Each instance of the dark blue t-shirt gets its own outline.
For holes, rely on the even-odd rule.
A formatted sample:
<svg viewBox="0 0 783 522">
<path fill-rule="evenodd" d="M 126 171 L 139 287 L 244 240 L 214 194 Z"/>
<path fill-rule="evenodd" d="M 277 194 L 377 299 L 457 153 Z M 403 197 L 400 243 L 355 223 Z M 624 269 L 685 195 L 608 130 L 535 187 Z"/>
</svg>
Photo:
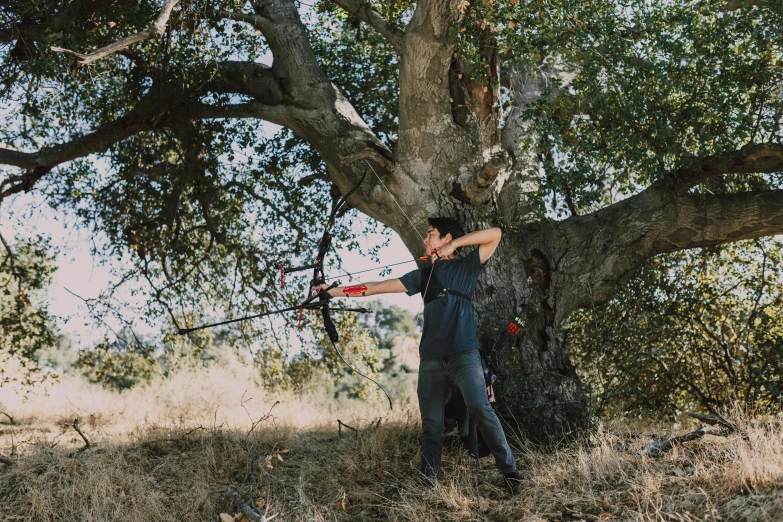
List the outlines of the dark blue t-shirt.
<svg viewBox="0 0 783 522">
<path fill-rule="evenodd" d="M 423 329 L 419 352 L 421 358 L 440 358 L 466 351 L 480 349 L 472 304 L 469 300 L 448 293 L 445 297 L 432 301 L 424 307 Z M 472 296 L 479 276 L 483 267 L 480 261 L 478 247 L 465 256 L 448 260 L 441 260 L 434 263 L 435 273 L 443 286 Z M 422 269 L 418 269 L 401 276 L 400 280 L 405 287 L 408 295 L 426 292 L 421 279 Z"/>
</svg>

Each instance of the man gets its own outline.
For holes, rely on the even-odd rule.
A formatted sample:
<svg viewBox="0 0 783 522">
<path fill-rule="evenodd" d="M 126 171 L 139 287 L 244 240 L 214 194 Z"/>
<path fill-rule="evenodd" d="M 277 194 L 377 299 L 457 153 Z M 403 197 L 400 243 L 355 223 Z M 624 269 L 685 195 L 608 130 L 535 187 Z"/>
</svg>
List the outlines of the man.
<svg viewBox="0 0 783 522">
<path fill-rule="evenodd" d="M 433 263 L 432 272 L 420 269 L 408 273 L 399 278 L 349 287 L 335 287 L 328 292 L 333 296 L 367 296 L 380 294 L 406 292 L 409 296 L 420 292 L 425 301 L 423 330 L 420 346 L 420 365 L 417 391 L 422 422 L 420 471 L 423 475 L 425 486 L 432 487 L 440 472 L 444 423 L 444 411 L 450 385 L 456 385 L 462 394 L 470 416 L 476 423 L 504 478 L 506 484 L 514 493 L 518 490 L 520 479 L 513 456 L 498 418 L 487 397 L 475 320 L 470 299 L 483 266 L 493 254 L 501 238 L 501 229 L 491 228 L 466 234 L 455 220 L 443 217 L 429 218 L 429 226 L 424 246 Z M 456 254 L 460 248 L 474 245 L 479 246 L 463 257 L 457 258 Z"/>
</svg>

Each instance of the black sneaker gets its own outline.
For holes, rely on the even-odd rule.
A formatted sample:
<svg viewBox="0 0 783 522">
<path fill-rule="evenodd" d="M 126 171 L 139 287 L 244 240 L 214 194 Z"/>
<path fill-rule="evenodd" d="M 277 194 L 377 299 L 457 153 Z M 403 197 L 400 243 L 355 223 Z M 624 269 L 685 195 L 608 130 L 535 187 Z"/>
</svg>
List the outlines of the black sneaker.
<svg viewBox="0 0 783 522">
<path fill-rule="evenodd" d="M 422 487 L 425 491 L 431 491 L 435 489 L 437 479 L 424 474 L 419 474 L 419 482 Z"/>
<path fill-rule="evenodd" d="M 522 476 L 516 471 L 505 473 L 503 476 L 505 485 L 508 487 L 512 494 L 517 494 L 521 488 L 522 480 Z"/>
</svg>

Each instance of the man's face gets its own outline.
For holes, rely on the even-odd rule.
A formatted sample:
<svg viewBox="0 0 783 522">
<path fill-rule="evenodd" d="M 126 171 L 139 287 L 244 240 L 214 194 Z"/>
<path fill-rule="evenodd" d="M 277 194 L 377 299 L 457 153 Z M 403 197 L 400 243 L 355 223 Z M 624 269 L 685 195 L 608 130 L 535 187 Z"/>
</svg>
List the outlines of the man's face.
<svg viewBox="0 0 783 522">
<path fill-rule="evenodd" d="M 447 234 L 441 238 L 440 233 L 436 228 L 430 226 L 424 240 L 424 244 L 427 255 L 431 255 L 433 250 L 437 250 L 443 245 L 449 243 L 452 239 L 451 234 Z"/>
</svg>

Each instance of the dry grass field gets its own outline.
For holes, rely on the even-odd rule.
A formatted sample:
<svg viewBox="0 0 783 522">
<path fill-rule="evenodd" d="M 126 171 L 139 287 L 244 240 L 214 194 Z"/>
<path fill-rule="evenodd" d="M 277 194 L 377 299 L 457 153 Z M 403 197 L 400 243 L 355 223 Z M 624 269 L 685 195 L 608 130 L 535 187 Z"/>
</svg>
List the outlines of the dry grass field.
<svg viewBox="0 0 783 522">
<path fill-rule="evenodd" d="M 421 490 L 416 479 L 418 423 L 415 399 L 396 396 L 396 411 L 390 413 L 382 402 L 340 401 L 318 393 L 277 395 L 254 385 L 250 370 L 239 365 L 180 374 L 125 393 L 111 392 L 70 376 L 26 396 L 12 387 L 0 388 L 0 409 L 14 420 L 0 414 L 0 453 L 11 462 L 0 464 L 0 520 L 59 521 L 190 521 L 243 520 L 226 489 L 233 486 L 249 503 L 277 521 L 699 521 L 783 521 L 783 445 L 780 431 L 755 429 L 745 420 L 748 436 L 711 437 L 679 446 L 661 459 L 644 458 L 640 452 L 655 432 L 661 437 L 672 429 L 615 422 L 601 427 L 591 440 L 552 452 L 529 448 L 516 438 L 518 464 L 525 477 L 523 490 L 514 497 L 504 489 L 489 457 L 477 462 L 453 448 L 447 451 L 443 479 L 434 491 Z M 88 449 L 72 425 L 75 418 L 91 445 Z M 338 419 L 359 431 L 344 428 L 338 433 Z"/>
</svg>

